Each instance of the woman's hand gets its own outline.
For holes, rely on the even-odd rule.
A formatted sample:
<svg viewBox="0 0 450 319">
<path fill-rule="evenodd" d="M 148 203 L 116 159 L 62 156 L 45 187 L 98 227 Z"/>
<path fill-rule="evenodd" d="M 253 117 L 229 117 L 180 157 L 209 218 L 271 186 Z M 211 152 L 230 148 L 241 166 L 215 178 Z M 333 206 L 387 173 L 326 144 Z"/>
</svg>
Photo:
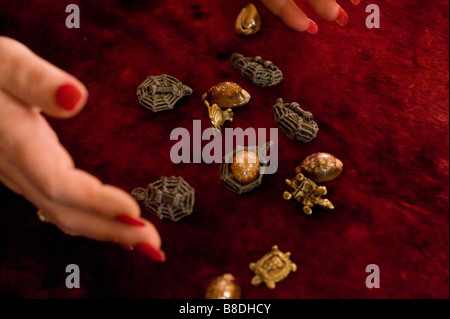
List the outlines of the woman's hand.
<svg viewBox="0 0 450 319">
<path fill-rule="evenodd" d="M 154 226 L 145 219 L 140 218 L 140 208 L 133 198 L 125 192 L 115 187 L 103 184 L 93 176 L 75 168 L 72 158 L 60 143 L 55 133 L 40 113 L 43 112 L 53 117 L 68 118 L 79 112 L 85 104 L 88 94 L 86 88 L 77 79 L 40 58 L 17 41 L 0 36 L 0 181 L 15 192 L 24 196 L 39 209 L 46 220 L 54 224 L 66 234 L 85 237 L 100 241 L 114 242 L 126 248 L 135 248 L 151 258 L 160 261 L 165 261 L 165 254 L 160 250 L 161 242 L 160 237 Z"/>
<path fill-rule="evenodd" d="M 260 0 L 272 13 L 278 17 L 290 28 L 300 32 L 307 31 L 313 34 L 318 33 L 318 27 L 316 23 L 307 17 L 305 13 L 299 8 L 293 0 Z M 343 26 L 348 23 L 348 16 L 344 10 L 339 6 L 335 0 L 309 0 L 310 4 L 319 15 L 326 20 L 331 21 L 336 21 L 339 25 Z M 353 4 L 357 5 L 362 0 L 351 0 Z"/>
</svg>

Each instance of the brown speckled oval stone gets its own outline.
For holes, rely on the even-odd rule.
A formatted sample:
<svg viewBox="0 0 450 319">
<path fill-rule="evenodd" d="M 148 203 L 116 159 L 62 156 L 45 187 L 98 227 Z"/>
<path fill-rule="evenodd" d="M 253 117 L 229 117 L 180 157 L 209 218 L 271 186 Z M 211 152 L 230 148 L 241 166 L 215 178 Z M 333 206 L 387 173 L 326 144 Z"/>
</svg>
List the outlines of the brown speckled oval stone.
<svg viewBox="0 0 450 319">
<path fill-rule="evenodd" d="M 241 289 L 235 278 L 230 274 L 225 274 L 212 281 L 207 290 L 206 295 L 206 299 L 241 299 Z"/>
<path fill-rule="evenodd" d="M 225 109 L 230 108 L 239 107 L 243 106 L 248 103 L 251 97 L 249 93 L 237 84 L 232 82 L 222 82 L 212 87 L 208 92 L 203 95 L 203 100 L 207 100 L 210 105 L 216 104 L 220 107 Z"/>
<path fill-rule="evenodd" d="M 260 164 L 259 159 L 256 153 L 247 151 L 240 151 L 233 157 L 233 162 L 230 167 L 231 172 L 234 178 L 239 184 L 244 185 L 248 184 L 256 180 L 259 176 Z"/>
<path fill-rule="evenodd" d="M 327 153 L 319 152 L 321 153 L 315 153 L 307 157 L 300 165 L 300 169 L 303 174 L 310 179 L 317 183 L 328 182 L 333 180 L 337 178 L 341 173 L 343 169 L 343 163 L 339 159 L 332 155 Z"/>
</svg>

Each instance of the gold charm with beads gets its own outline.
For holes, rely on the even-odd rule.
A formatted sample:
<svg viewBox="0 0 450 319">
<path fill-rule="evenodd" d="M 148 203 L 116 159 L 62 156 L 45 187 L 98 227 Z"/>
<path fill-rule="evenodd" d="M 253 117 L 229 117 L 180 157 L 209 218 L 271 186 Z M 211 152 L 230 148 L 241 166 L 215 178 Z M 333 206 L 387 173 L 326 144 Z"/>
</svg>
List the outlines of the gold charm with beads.
<svg viewBox="0 0 450 319">
<path fill-rule="evenodd" d="M 318 186 L 311 180 L 305 177 L 303 174 L 299 173 L 292 181 L 287 178 L 286 183 L 294 190 L 290 192 L 284 192 L 283 197 L 286 200 L 294 199 L 303 205 L 303 212 L 308 215 L 312 215 L 312 207 L 317 205 L 322 207 L 326 209 L 333 210 L 334 206 L 330 200 L 321 198 L 327 194 L 327 190 L 325 186 Z"/>
</svg>

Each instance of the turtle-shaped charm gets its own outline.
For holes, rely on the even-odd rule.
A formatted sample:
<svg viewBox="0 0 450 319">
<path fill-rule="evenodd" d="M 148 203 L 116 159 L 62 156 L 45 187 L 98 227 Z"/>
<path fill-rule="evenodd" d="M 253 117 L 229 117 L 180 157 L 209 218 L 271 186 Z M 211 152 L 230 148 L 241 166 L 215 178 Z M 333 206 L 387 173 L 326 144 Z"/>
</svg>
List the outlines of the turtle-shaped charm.
<svg viewBox="0 0 450 319">
<path fill-rule="evenodd" d="M 284 104 L 283 99 L 279 98 L 276 102 L 272 109 L 272 113 L 276 124 L 290 139 L 305 142 L 309 142 L 316 138 L 319 130 L 317 123 L 313 119 L 312 113 L 303 110 L 298 103 L 294 102 L 290 104 Z"/>
<path fill-rule="evenodd" d="M 280 69 L 274 65 L 271 61 L 267 61 L 263 60 L 260 56 L 252 57 L 245 57 L 241 54 L 235 52 L 230 59 L 230 63 L 232 67 L 238 71 L 254 85 L 261 87 L 266 87 L 278 85 L 283 79 L 283 75 Z"/>
<path fill-rule="evenodd" d="M 303 212 L 308 215 L 312 215 L 312 208 L 316 205 L 320 206 L 326 209 L 333 210 L 334 206 L 330 200 L 321 198 L 327 194 L 327 190 L 325 186 L 318 186 L 311 180 L 305 177 L 303 174 L 300 173 L 296 175 L 293 181 L 287 179 L 286 184 L 290 186 L 294 190 L 291 192 L 284 192 L 283 197 L 285 200 L 289 200 L 293 198 L 297 201 L 303 205 Z"/>
<path fill-rule="evenodd" d="M 278 249 L 277 245 L 272 247 L 271 252 L 267 254 L 255 263 L 250 263 L 250 268 L 255 274 L 251 282 L 253 286 L 257 286 L 264 282 L 268 288 L 273 289 L 275 288 L 277 283 L 285 279 L 291 272 L 295 272 L 297 269 L 297 265 L 290 260 L 291 254 L 290 252 L 284 253 Z"/>
<path fill-rule="evenodd" d="M 179 100 L 185 96 L 192 95 L 193 91 L 189 86 L 184 85 L 178 80 L 175 77 L 164 74 L 159 76 L 150 76 L 138 87 L 137 94 L 140 104 L 156 113 L 162 111 L 171 110 Z"/>
</svg>

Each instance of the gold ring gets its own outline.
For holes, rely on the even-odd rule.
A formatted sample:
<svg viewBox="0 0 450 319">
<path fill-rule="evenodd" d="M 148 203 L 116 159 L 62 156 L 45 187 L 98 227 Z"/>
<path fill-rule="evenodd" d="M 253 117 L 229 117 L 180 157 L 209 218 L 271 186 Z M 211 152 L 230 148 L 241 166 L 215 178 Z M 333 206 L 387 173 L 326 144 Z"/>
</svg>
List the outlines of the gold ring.
<svg viewBox="0 0 450 319">
<path fill-rule="evenodd" d="M 47 218 L 44 215 L 41 210 L 38 210 L 37 213 L 37 215 L 41 222 L 47 223 L 49 222 Z"/>
</svg>

